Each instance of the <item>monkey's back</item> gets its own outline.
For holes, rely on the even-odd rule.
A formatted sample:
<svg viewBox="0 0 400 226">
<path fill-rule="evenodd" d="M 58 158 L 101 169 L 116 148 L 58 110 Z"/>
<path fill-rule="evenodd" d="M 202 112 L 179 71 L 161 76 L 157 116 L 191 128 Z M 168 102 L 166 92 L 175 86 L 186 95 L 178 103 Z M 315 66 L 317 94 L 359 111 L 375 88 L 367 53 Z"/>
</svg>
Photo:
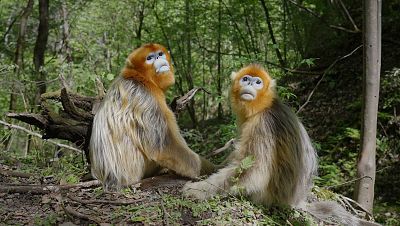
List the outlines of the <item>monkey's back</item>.
<svg viewBox="0 0 400 226">
<path fill-rule="evenodd" d="M 302 205 L 305 198 L 312 186 L 312 176 L 316 173 L 317 165 L 317 157 L 309 137 L 303 125 L 289 107 L 282 103 L 279 99 L 275 99 L 271 107 L 263 112 L 259 118 L 260 121 L 255 128 L 255 136 L 260 136 L 261 146 L 259 152 L 259 157 L 264 159 L 270 177 L 266 188 L 264 200 L 267 205 L 276 204 L 285 204 L 293 206 Z"/>
<path fill-rule="evenodd" d="M 120 186 L 131 184 L 139 180 L 145 176 L 152 174 L 158 167 L 150 158 L 154 153 L 163 149 L 168 143 L 168 129 L 166 120 L 156 100 L 146 88 L 138 82 L 128 79 L 121 78 L 121 76 L 115 79 L 94 118 L 90 146 L 90 152 L 92 163 L 92 174 L 97 178 L 102 181 L 105 186 L 113 185 Z"/>
</svg>

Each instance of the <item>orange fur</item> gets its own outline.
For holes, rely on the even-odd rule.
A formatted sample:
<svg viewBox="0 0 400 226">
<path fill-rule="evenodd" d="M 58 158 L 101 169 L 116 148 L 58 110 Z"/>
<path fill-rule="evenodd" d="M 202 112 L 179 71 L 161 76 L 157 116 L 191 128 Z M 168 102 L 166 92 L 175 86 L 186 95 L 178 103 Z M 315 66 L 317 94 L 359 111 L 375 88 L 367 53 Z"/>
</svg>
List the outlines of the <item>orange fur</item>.
<svg viewBox="0 0 400 226">
<path fill-rule="evenodd" d="M 139 48 L 134 51 L 129 55 L 125 66 L 122 72 L 123 77 L 127 79 L 133 79 L 140 82 L 159 98 L 164 102 L 164 93 L 167 89 L 169 87 L 175 83 L 174 74 L 174 70 L 171 61 L 170 55 L 165 47 L 161 45 L 152 43 L 143 45 Z M 148 65 L 142 62 L 146 62 L 146 57 L 150 52 L 154 52 L 160 50 L 164 52 L 170 65 L 170 71 L 163 74 L 157 76 L 155 71 L 152 65 Z"/>
<path fill-rule="evenodd" d="M 262 111 L 267 108 L 271 107 L 272 103 L 275 98 L 274 85 L 273 80 L 262 66 L 256 64 L 252 64 L 243 68 L 235 74 L 233 78 L 232 77 L 233 83 L 231 89 L 231 102 L 232 106 L 238 117 L 239 123 L 243 122 L 250 117 Z M 249 101 L 245 101 L 240 98 L 240 88 L 239 82 L 241 78 L 246 75 L 257 76 L 263 80 L 264 86 L 262 89 L 257 91 L 257 96 L 255 100 Z"/>
</svg>

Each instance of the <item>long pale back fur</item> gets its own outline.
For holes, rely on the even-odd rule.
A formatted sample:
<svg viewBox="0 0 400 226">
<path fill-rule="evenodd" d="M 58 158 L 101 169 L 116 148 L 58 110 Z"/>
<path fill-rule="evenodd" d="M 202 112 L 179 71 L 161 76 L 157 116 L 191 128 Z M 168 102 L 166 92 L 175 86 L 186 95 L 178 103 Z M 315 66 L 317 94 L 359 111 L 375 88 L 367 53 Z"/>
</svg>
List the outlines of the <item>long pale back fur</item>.
<svg viewBox="0 0 400 226">
<path fill-rule="evenodd" d="M 149 150 L 155 152 L 163 149 L 168 144 L 167 123 L 154 97 L 147 91 L 145 87 L 132 80 L 124 79 L 121 75 L 112 84 L 99 110 L 96 114 L 94 120 L 90 145 L 93 174 L 96 178 L 109 184 L 129 184 L 137 181 L 144 176 L 152 174 L 158 167 L 145 153 Z M 143 166 L 148 166 L 145 170 L 142 169 Z"/>
</svg>

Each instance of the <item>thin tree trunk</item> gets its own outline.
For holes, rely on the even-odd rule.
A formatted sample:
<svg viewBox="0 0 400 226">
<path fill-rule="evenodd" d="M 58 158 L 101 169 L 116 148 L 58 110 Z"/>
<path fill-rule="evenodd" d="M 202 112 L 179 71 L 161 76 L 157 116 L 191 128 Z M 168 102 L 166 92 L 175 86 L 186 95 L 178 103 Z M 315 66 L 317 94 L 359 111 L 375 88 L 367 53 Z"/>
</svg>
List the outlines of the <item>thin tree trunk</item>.
<svg viewBox="0 0 400 226">
<path fill-rule="evenodd" d="M 272 27 L 272 26 L 269 14 L 268 8 L 267 8 L 264 0 L 260 0 L 262 6 L 264 10 L 265 15 L 267 24 L 268 26 L 269 33 L 271 37 L 271 40 L 273 43 L 276 54 L 281 67 L 285 67 L 285 63 L 279 50 L 274 34 Z"/>
<path fill-rule="evenodd" d="M 15 80 L 19 80 L 20 74 L 23 68 L 23 56 L 25 44 L 25 39 L 27 26 L 27 22 L 28 18 L 32 11 L 34 1 L 32 0 L 28 0 L 28 2 L 26 8 L 25 8 L 21 17 L 19 31 L 14 58 L 14 63 L 16 66 L 14 70 L 15 78 Z M 12 82 L 10 101 L 9 110 L 11 111 L 15 111 L 16 109 L 16 98 L 18 94 L 18 91 L 16 91 L 14 82 Z"/>
<path fill-rule="evenodd" d="M 284 0 L 283 3 L 283 52 L 284 62 L 287 62 L 287 8 L 288 8 L 287 4 L 287 0 Z"/>
<path fill-rule="evenodd" d="M 112 66 L 111 55 L 110 51 L 108 47 L 108 43 L 107 32 L 103 32 L 102 42 L 104 46 L 104 58 L 106 62 L 106 69 L 108 73 L 111 73 L 112 69 Z"/>
<path fill-rule="evenodd" d="M 219 99 L 218 102 L 218 109 L 217 116 L 218 118 L 222 118 L 223 116 L 223 110 L 221 100 L 222 94 L 221 73 L 222 75 L 221 66 L 221 40 L 221 22 L 222 24 L 221 18 L 222 4 L 222 0 L 219 0 L 218 3 L 218 31 L 217 50 L 217 94 Z"/>
<path fill-rule="evenodd" d="M 67 72 L 65 78 L 67 82 L 69 87 L 73 87 L 72 62 L 73 63 L 72 55 L 72 51 L 69 44 L 70 36 L 70 28 L 68 20 L 68 11 L 67 4 L 66 0 L 63 0 L 61 10 L 63 22 L 62 33 L 63 34 L 62 39 L 62 46 L 63 60 L 64 62 L 64 59 L 67 64 Z"/>
<path fill-rule="evenodd" d="M 236 31 L 242 41 L 246 51 L 247 55 L 251 55 L 249 54 L 251 53 L 249 49 L 248 44 L 245 37 L 244 36 L 233 14 L 227 5 L 223 2 L 220 4 L 223 4 L 226 10 L 226 11 L 230 17 Z M 239 50 L 239 55 L 240 57 L 241 53 L 240 45 L 238 45 L 239 47 L 238 52 Z"/>
<path fill-rule="evenodd" d="M 28 0 L 27 5 L 23 11 L 20 21 L 19 32 L 13 61 L 15 66 L 16 66 L 14 70 L 15 77 L 12 83 L 10 91 L 11 92 L 10 97 L 9 107 L 9 111 L 12 112 L 16 111 L 17 107 L 17 95 L 19 95 L 18 88 L 14 80 L 19 80 L 21 71 L 23 70 L 23 56 L 25 44 L 25 39 L 27 27 L 27 23 L 29 16 L 32 12 L 34 0 Z M 4 143 L 7 151 L 11 148 L 13 133 Z"/>
<path fill-rule="evenodd" d="M 175 59 L 169 39 L 169 38 L 167 35 L 167 33 L 164 27 L 163 20 L 161 20 L 156 10 L 156 9 L 155 5 L 153 8 L 154 10 L 154 14 L 158 25 L 161 31 L 165 41 L 167 45 L 167 48 L 170 52 L 171 58 L 173 62 L 177 62 L 177 59 Z M 182 82 L 182 81 L 181 77 L 176 77 L 175 86 L 178 90 L 180 94 L 180 95 L 184 95 L 185 91 L 184 93 Z M 175 69 L 179 70 L 178 65 L 177 63 L 176 67 L 178 67 Z"/>
<path fill-rule="evenodd" d="M 186 32 L 186 58 L 187 56 L 186 63 L 186 80 L 188 85 L 188 89 L 190 90 L 194 88 L 193 80 L 192 75 L 192 70 L 191 49 L 191 24 L 192 26 L 190 19 L 191 15 L 190 4 L 190 0 L 185 0 L 185 9 L 186 13 L 185 17 L 186 29 L 185 34 Z M 190 117 L 195 128 L 197 126 L 197 122 L 194 105 L 195 101 L 193 100 L 187 107 L 189 114 Z"/>
<path fill-rule="evenodd" d="M 138 28 L 136 32 L 136 36 L 137 40 L 139 40 L 140 42 L 141 38 L 142 31 L 144 19 L 145 16 L 144 15 L 145 5 L 146 1 L 143 1 L 141 7 L 140 11 L 139 12 L 139 23 Z"/>
<path fill-rule="evenodd" d="M 45 53 L 49 32 L 49 18 L 48 16 L 49 0 L 39 0 L 39 18 L 38 35 L 35 43 L 33 61 L 35 70 L 37 85 L 37 91 L 35 99 L 35 104 L 39 104 L 40 95 L 46 92 L 46 75 L 43 69 L 44 63 Z"/>
<path fill-rule="evenodd" d="M 355 192 L 355 198 L 362 206 L 372 214 L 374 195 L 374 189 L 376 169 L 375 157 L 376 153 L 376 134 L 379 93 L 381 57 L 381 0 L 366 0 L 363 5 L 364 9 L 364 26 L 363 30 L 364 48 L 364 68 L 363 91 L 363 112 L 361 150 L 357 167 L 357 175 L 360 180 L 356 183 Z"/>
</svg>

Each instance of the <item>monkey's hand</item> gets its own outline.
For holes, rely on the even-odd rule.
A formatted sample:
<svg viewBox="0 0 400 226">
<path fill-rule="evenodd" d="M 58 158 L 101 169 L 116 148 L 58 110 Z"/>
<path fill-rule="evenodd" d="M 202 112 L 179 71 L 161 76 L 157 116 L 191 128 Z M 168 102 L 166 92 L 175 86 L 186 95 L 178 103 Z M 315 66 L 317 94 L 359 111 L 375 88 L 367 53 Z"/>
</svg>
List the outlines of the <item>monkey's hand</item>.
<svg viewBox="0 0 400 226">
<path fill-rule="evenodd" d="M 187 182 L 184 186 L 182 191 L 183 195 L 183 196 L 188 197 L 194 198 L 200 200 L 205 200 L 212 197 L 214 195 L 215 189 L 207 182 L 209 181 L 200 181 L 198 182 Z"/>
<path fill-rule="evenodd" d="M 217 170 L 217 167 L 212 163 L 206 159 L 200 156 L 201 164 L 201 170 L 200 175 L 209 175 L 213 173 Z"/>
</svg>

